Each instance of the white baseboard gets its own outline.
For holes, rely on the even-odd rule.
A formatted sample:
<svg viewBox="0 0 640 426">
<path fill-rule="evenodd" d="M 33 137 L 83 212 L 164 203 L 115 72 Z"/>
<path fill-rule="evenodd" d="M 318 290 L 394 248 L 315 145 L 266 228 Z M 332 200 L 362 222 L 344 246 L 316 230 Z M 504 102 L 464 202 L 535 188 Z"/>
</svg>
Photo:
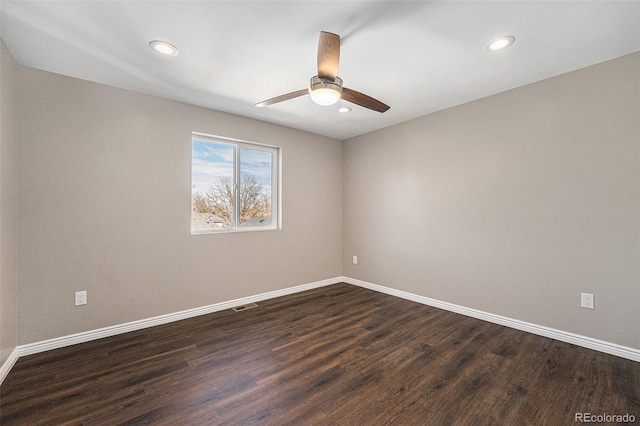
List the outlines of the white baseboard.
<svg viewBox="0 0 640 426">
<path fill-rule="evenodd" d="M 609 354 L 635 361 L 640 363 L 640 350 L 568 332 L 534 324 L 489 313 L 433 299 L 359 280 L 341 276 L 343 282 L 369 289 L 394 296 L 475 318 L 523 331 Z"/>
<path fill-rule="evenodd" d="M 23 345 L 16 347 L 5 362 L 0 367 L 0 386 L 19 357 L 33 354 L 86 342 L 181 320 L 224 310 L 243 305 L 257 302 L 343 282 L 460 314 L 546 337 L 628 359 L 640 362 L 640 350 L 619 345 L 579 335 L 497 315 L 437 300 L 347 277 L 342 276 L 329 279 L 269 292 L 160 316 L 102 328 Z"/>
<path fill-rule="evenodd" d="M 151 327 L 224 310 L 243 305 L 292 294 L 337 283 L 341 282 L 341 277 L 330 279 L 292 287 L 214 304 L 178 312 L 103 328 L 24 345 L 19 346 L 19 356 L 24 356 L 81 343 Z"/>
<path fill-rule="evenodd" d="M 4 380 L 11 370 L 15 364 L 19 357 L 19 350 L 17 346 L 10 354 L 8 358 L 5 361 L 0 367 L 0 384 L 2 384 Z"/>
<path fill-rule="evenodd" d="M 97 329 L 19 346 L 15 348 L 11 355 L 0 368 L 0 385 L 19 357 L 29 355 L 108 337 L 164 324 L 228 309 L 235 307 L 305 291 L 342 282 L 342 277 L 329 279 L 246 297 L 155 317 Z"/>
</svg>

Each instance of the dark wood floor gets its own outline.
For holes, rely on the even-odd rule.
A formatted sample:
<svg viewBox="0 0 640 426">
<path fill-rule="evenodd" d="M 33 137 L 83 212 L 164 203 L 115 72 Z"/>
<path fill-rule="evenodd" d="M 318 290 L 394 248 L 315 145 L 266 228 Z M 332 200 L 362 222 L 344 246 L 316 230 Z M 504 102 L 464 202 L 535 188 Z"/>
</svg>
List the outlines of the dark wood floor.
<svg viewBox="0 0 640 426">
<path fill-rule="evenodd" d="M 630 361 L 345 284 L 339 284 L 260 303 L 258 308 L 242 312 L 226 311 L 21 358 L 0 387 L 1 426 L 43 424 L 131 425 L 146 424 L 194 425 L 213 424 L 268 424 L 395 425 L 574 424 L 575 413 L 608 414 L 632 414 L 640 424 L 640 363 Z"/>
</svg>

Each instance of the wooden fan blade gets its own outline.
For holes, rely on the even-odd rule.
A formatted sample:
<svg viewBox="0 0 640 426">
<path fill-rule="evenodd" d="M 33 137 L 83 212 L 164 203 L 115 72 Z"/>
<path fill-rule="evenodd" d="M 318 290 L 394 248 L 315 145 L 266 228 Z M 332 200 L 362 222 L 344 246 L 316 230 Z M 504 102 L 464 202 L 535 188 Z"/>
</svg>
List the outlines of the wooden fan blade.
<svg viewBox="0 0 640 426">
<path fill-rule="evenodd" d="M 303 89 L 296 91 L 275 97 L 255 104 L 255 106 L 259 107 L 263 107 L 295 98 L 308 94 L 308 89 Z"/>
<path fill-rule="evenodd" d="M 332 33 L 321 31 L 318 45 L 317 60 L 318 76 L 323 79 L 329 79 L 334 82 L 338 72 L 338 70 L 340 55 L 340 36 Z"/>
<path fill-rule="evenodd" d="M 378 112 L 383 113 L 389 109 L 389 106 L 369 96 L 362 93 L 345 87 L 342 91 L 342 94 L 341 98 L 355 104 Z"/>
</svg>

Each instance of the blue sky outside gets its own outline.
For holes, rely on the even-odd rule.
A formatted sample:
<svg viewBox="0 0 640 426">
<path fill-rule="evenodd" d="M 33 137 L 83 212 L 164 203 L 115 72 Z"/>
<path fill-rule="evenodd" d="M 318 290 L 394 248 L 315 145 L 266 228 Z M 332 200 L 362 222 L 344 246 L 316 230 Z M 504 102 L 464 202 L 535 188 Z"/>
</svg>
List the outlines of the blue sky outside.
<svg viewBox="0 0 640 426">
<path fill-rule="evenodd" d="M 229 144 L 193 138 L 192 149 L 192 194 L 200 193 L 205 194 L 209 189 L 217 180 L 218 176 L 233 177 L 233 146 Z M 271 153 L 247 148 L 240 148 L 240 167 L 241 173 L 247 173 L 256 177 L 264 186 L 267 191 L 271 192 L 271 172 L 272 158 Z"/>
<path fill-rule="evenodd" d="M 252 175 L 257 178 L 258 181 L 263 184 L 265 191 L 271 194 L 272 154 L 269 152 L 246 148 L 241 148 L 240 153 L 240 168 L 241 174 L 247 174 Z"/>
</svg>

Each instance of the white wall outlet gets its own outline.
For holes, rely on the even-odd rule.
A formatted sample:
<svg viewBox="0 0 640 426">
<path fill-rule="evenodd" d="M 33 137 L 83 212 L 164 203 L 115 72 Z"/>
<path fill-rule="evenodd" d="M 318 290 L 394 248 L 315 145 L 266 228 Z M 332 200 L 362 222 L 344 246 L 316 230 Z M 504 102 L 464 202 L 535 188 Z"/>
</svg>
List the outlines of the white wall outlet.
<svg viewBox="0 0 640 426">
<path fill-rule="evenodd" d="M 352 264 L 356 264 L 358 263 L 358 259 L 357 256 L 353 256 L 352 262 L 354 263 Z"/>
<path fill-rule="evenodd" d="M 87 303 L 87 291 L 77 291 L 79 292 L 75 292 L 75 306 L 84 305 L 88 304 Z"/>
<path fill-rule="evenodd" d="M 594 309 L 594 296 L 593 294 L 585 293 L 581 293 L 581 307 L 584 308 L 590 309 Z"/>
</svg>

